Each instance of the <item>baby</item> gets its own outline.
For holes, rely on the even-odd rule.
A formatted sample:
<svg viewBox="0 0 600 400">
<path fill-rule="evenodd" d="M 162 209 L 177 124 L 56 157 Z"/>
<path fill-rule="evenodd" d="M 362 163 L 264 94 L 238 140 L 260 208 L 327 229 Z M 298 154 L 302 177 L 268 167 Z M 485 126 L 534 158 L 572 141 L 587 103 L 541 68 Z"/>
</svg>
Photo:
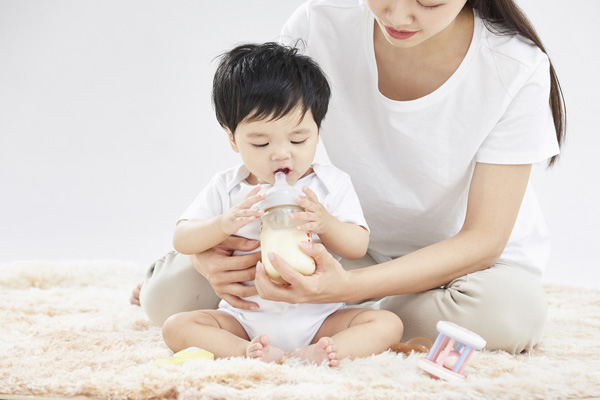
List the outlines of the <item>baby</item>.
<svg viewBox="0 0 600 400">
<path fill-rule="evenodd" d="M 314 61 L 293 49 L 274 43 L 240 45 L 222 56 L 214 78 L 213 100 L 218 121 L 226 131 L 232 149 L 240 154 L 243 164 L 216 175 L 184 213 L 178 222 L 173 240 L 176 251 L 185 254 L 200 253 L 215 246 L 232 234 L 256 240 L 260 237 L 260 218 L 264 212 L 257 204 L 266 198 L 261 189 L 273 184 L 276 172 L 284 172 L 287 183 L 301 189 L 304 195 L 296 198 L 297 203 L 305 209 L 295 217 L 307 222 L 297 228 L 313 231 L 315 241 L 320 241 L 330 252 L 339 257 L 354 259 L 364 256 L 368 246 L 368 230 L 358 199 L 348 175 L 333 166 L 313 163 L 319 137 L 319 128 L 329 106 L 330 89 L 324 74 Z M 326 304 L 292 304 L 268 301 L 254 296 L 246 299 L 259 304 L 258 310 L 236 309 L 222 299 L 217 310 L 199 310 L 175 314 L 166 320 L 163 326 L 163 336 L 167 345 L 175 352 L 193 346 L 208 350 L 218 357 L 246 356 L 268 362 L 279 362 L 287 356 L 336 367 L 341 359 L 367 356 L 385 351 L 402 338 L 403 326 L 398 316 L 388 311 L 345 307 L 344 303 Z"/>
</svg>

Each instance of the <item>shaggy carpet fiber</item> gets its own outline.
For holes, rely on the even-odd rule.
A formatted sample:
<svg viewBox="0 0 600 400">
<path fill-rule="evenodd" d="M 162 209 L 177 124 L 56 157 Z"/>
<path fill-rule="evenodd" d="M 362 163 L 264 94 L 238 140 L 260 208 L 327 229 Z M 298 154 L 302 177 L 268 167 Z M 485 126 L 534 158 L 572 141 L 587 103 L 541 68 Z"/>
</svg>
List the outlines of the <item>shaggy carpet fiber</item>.
<svg viewBox="0 0 600 400">
<path fill-rule="evenodd" d="M 189 361 L 184 364 L 158 368 L 151 361 L 173 356 L 162 340 L 160 329 L 149 322 L 139 307 L 131 306 L 128 301 L 131 290 L 145 272 L 140 266 L 128 262 L 102 261 L 36 262 L 0 263 L 0 394 L 57 397 L 83 396 L 96 399 L 448 399 L 584 399 L 600 396 L 600 291 L 563 286 L 546 285 L 550 308 L 547 328 L 541 343 L 529 354 L 512 355 L 499 351 L 476 351 L 464 372 L 467 378 L 464 382 L 452 383 L 432 379 L 417 367 L 418 353 L 405 356 L 391 352 L 352 361 L 345 360 L 337 370 L 290 360 L 282 364 L 269 364 L 243 358 Z"/>
</svg>

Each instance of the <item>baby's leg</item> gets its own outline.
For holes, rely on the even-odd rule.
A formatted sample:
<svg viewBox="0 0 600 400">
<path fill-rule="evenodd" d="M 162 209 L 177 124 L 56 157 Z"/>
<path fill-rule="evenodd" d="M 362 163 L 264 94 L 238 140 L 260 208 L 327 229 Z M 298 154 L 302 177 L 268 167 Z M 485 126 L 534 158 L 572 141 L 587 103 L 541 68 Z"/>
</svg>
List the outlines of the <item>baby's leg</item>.
<svg viewBox="0 0 600 400">
<path fill-rule="evenodd" d="M 198 310 L 196 311 L 184 312 L 173 315 L 164 322 L 162 329 L 163 338 L 168 347 L 175 352 L 194 346 L 204 349 L 214 354 L 216 358 L 222 358 L 246 355 L 246 350 L 249 344 L 249 338 L 241 325 L 234 317 L 227 313 L 215 310 Z"/>
<path fill-rule="evenodd" d="M 403 331 L 403 325 L 400 319 L 393 313 L 383 310 L 376 310 L 352 308 L 346 308 L 335 312 L 326 319 L 313 340 L 313 346 L 323 346 L 327 344 L 324 348 L 328 356 L 330 366 L 334 367 L 338 365 L 340 360 L 348 357 L 352 358 L 368 356 L 386 351 L 394 344 L 400 341 Z M 326 351 L 331 348 L 333 352 Z"/>
</svg>

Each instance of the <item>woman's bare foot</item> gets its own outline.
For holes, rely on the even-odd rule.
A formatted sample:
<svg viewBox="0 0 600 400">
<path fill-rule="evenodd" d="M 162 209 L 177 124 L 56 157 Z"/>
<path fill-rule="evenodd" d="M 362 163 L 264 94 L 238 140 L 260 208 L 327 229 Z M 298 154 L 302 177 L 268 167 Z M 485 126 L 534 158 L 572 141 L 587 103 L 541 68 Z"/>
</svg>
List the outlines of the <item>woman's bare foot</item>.
<svg viewBox="0 0 600 400">
<path fill-rule="evenodd" d="M 337 358 L 337 347 L 332 339 L 328 337 L 321 337 L 318 342 L 295 352 L 291 354 L 292 357 L 299 358 L 306 361 L 313 362 L 319 365 L 325 361 L 327 361 L 329 367 L 335 367 L 339 366 L 339 361 Z"/>
<path fill-rule="evenodd" d="M 132 293 L 130 299 L 130 303 L 134 305 L 140 306 L 140 293 L 143 283 L 144 282 L 140 282 L 132 291 Z"/>
<path fill-rule="evenodd" d="M 260 360 L 264 362 L 279 362 L 286 353 L 282 350 L 276 347 L 270 345 L 270 340 L 269 336 L 265 335 L 261 335 L 254 338 L 249 344 L 246 350 L 246 354 L 248 358 L 256 359 Z"/>
</svg>

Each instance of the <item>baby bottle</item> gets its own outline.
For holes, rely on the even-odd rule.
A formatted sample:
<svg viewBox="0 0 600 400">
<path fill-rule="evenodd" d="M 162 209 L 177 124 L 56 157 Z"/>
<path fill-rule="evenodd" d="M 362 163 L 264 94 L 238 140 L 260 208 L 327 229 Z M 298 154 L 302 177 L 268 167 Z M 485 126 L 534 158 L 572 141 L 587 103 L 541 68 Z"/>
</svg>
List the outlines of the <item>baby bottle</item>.
<svg viewBox="0 0 600 400">
<path fill-rule="evenodd" d="M 287 183 L 285 173 L 277 172 L 275 176 L 275 183 L 266 193 L 266 199 L 261 202 L 260 207 L 266 211 L 261 218 L 261 233 L 260 237 L 262 262 L 269 277 L 275 282 L 286 283 L 279 273 L 273 268 L 267 256 L 269 252 L 276 253 L 292 267 L 304 275 L 312 275 L 315 270 L 315 264 L 313 259 L 301 250 L 299 244 L 303 241 L 311 242 L 312 238 L 310 231 L 297 229 L 296 227 L 306 222 L 301 220 L 290 220 L 289 214 L 300 212 L 304 209 L 295 202 L 295 197 L 302 193 Z"/>
</svg>

